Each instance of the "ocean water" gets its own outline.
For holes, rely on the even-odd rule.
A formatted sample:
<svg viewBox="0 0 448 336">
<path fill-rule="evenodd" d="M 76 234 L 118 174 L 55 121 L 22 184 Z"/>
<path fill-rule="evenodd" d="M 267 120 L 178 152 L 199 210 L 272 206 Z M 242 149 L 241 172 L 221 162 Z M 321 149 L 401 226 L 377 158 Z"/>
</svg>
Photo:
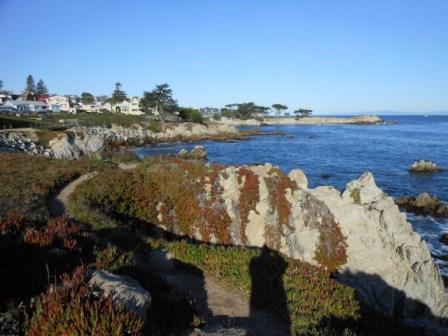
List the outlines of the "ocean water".
<svg viewBox="0 0 448 336">
<path fill-rule="evenodd" d="M 396 123 L 381 125 L 311 125 L 271 126 L 261 127 L 266 131 L 278 131 L 285 132 L 287 136 L 256 136 L 247 141 L 228 143 L 206 141 L 201 143 L 206 147 L 210 162 L 230 164 L 248 164 L 269 162 L 280 167 L 285 172 L 295 168 L 300 168 L 306 173 L 311 187 L 322 185 L 332 185 L 342 191 L 347 183 L 368 171 L 372 172 L 379 187 L 391 196 L 414 195 L 424 192 L 436 195 L 444 202 L 448 202 L 448 171 L 432 174 L 412 174 L 407 170 L 413 161 L 420 159 L 431 160 L 448 170 L 448 116 L 387 116 L 382 119 Z M 408 220 L 427 243 L 434 255 L 448 255 L 448 246 L 441 244 L 439 238 L 443 232 L 448 232 L 448 220 L 442 220 L 408 214 Z M 163 144 L 153 147 L 142 147 L 134 149 L 137 155 L 144 157 L 153 155 L 177 153 L 182 148 L 190 149 L 197 144 L 174 143 L 176 144 Z M 448 263 L 435 259 L 443 273 L 448 275 Z"/>
</svg>

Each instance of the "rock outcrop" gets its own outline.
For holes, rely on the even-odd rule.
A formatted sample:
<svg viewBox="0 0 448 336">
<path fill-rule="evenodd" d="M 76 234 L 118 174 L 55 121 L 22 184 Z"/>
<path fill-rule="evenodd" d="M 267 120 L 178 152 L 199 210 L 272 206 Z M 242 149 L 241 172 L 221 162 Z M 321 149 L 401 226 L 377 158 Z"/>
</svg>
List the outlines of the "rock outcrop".
<svg viewBox="0 0 448 336">
<path fill-rule="evenodd" d="M 169 186 L 174 194 L 188 188 L 192 204 L 187 207 L 174 204 L 166 205 L 161 200 L 153 210 L 158 214 L 154 221 L 164 229 L 206 242 L 261 247 L 265 245 L 290 257 L 335 271 L 340 281 L 353 286 L 367 303 L 387 314 L 408 318 L 448 318 L 448 299 L 438 268 L 434 263 L 427 245 L 414 230 L 392 198 L 383 193 L 376 185 L 372 174 L 368 173 L 349 183 L 343 193 L 332 187 L 326 186 L 309 189 L 304 174 L 299 171 L 293 171 L 287 176 L 270 164 L 266 165 L 216 168 L 202 178 L 192 178 L 193 184 L 189 185 L 177 180 Z M 188 223 L 183 222 L 184 215 L 183 211 L 188 211 Z M 188 171 L 181 171 L 181 178 L 188 178 Z M 168 169 L 174 172 L 176 165 L 171 162 Z"/>
<path fill-rule="evenodd" d="M 149 309 L 151 302 L 151 294 L 141 286 L 139 282 L 127 276 L 114 274 L 104 270 L 98 270 L 93 272 L 91 279 L 89 281 L 89 285 L 92 287 L 101 289 L 106 296 L 111 297 L 114 303 L 122 305 L 127 309 L 137 314 L 145 321 L 147 316 L 147 310 Z"/>
<path fill-rule="evenodd" d="M 441 169 L 437 164 L 431 161 L 427 160 L 418 160 L 413 163 L 408 169 L 412 172 L 420 173 L 418 172 L 428 172 L 430 173 L 435 172 L 439 172 Z"/>
<path fill-rule="evenodd" d="M 47 149 L 37 143 L 37 141 L 28 136 L 23 132 L 5 132 L 0 134 L 0 146 L 7 149 L 11 151 L 24 152 L 28 154 L 35 155 L 45 156 L 49 157 L 53 155 L 52 151 L 49 149 Z"/>
<path fill-rule="evenodd" d="M 24 132 L 16 132 L 0 133 L 0 147 L 10 148 L 14 150 L 35 155 L 42 155 L 62 159 L 77 159 L 83 155 L 99 153 L 108 148 L 116 146 L 140 145 L 148 143 L 156 143 L 165 141 L 182 140 L 198 140 L 221 136 L 224 137 L 237 138 L 240 133 L 234 126 L 213 124 L 207 125 L 192 123 L 181 123 L 177 124 L 168 124 L 159 132 L 154 132 L 147 128 L 141 126 L 125 127 L 113 125 L 109 128 L 105 127 L 74 127 L 60 133 L 50 140 L 47 149 L 40 145 L 37 140 L 33 140 L 25 135 Z M 199 151 L 194 154 L 200 155 Z"/>
<path fill-rule="evenodd" d="M 178 152 L 177 157 L 184 159 L 201 160 L 205 160 L 207 157 L 207 152 L 204 146 L 200 145 L 196 145 L 191 151 L 185 150 L 187 149 L 182 149 Z"/>
<path fill-rule="evenodd" d="M 410 196 L 400 197 L 395 201 L 398 206 L 406 211 L 414 213 L 418 215 L 429 216 L 436 217 L 434 218 L 448 217 L 448 207 L 440 200 L 436 196 L 432 196 L 427 193 L 421 193 L 416 197 Z"/>
<path fill-rule="evenodd" d="M 223 117 L 218 121 L 214 121 L 217 123 L 226 125 L 249 126 L 272 125 L 293 125 L 297 124 L 308 125 L 340 124 L 348 124 L 369 125 L 384 124 L 385 122 L 377 116 L 371 115 L 364 115 L 366 116 L 342 117 L 318 117 L 320 116 L 296 118 L 291 117 L 279 118 L 268 117 L 261 121 L 253 119 L 244 120 L 238 119 L 231 119 Z"/>
</svg>

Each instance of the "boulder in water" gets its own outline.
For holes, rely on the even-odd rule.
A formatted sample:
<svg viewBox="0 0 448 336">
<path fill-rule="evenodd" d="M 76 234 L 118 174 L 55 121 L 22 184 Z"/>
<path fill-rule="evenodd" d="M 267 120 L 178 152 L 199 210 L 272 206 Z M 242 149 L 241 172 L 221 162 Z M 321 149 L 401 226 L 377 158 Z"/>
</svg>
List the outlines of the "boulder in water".
<svg viewBox="0 0 448 336">
<path fill-rule="evenodd" d="M 398 206 L 406 211 L 414 213 L 418 215 L 429 216 L 439 218 L 444 217 L 448 217 L 448 207 L 441 201 L 435 196 L 432 196 L 427 193 L 422 193 L 415 197 L 409 196 L 401 197 L 395 201 Z"/>
<path fill-rule="evenodd" d="M 412 172 L 439 172 L 441 169 L 437 164 L 429 160 L 417 160 L 419 161 L 415 161 L 410 167 L 409 170 Z"/>
<path fill-rule="evenodd" d="M 207 152 L 204 146 L 200 145 L 196 145 L 190 152 L 186 149 L 182 149 L 178 152 L 177 156 L 183 159 L 200 160 L 206 160 L 207 156 Z"/>
</svg>

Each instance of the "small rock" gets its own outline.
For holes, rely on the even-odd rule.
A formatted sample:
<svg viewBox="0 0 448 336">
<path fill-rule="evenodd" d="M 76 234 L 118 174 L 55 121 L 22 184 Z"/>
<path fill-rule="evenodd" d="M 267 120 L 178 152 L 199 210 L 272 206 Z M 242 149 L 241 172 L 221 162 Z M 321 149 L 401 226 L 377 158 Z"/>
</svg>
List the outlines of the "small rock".
<svg viewBox="0 0 448 336">
<path fill-rule="evenodd" d="M 441 170 L 436 163 L 433 162 L 428 160 L 419 160 L 415 162 L 410 166 L 409 170 L 412 172 L 438 172 Z"/>
<path fill-rule="evenodd" d="M 200 145 L 196 145 L 191 152 L 191 155 L 193 159 L 200 160 L 205 160 L 207 157 L 207 152 L 204 146 Z"/>
<path fill-rule="evenodd" d="M 177 156 L 183 159 L 200 160 L 205 160 L 207 157 L 207 152 L 204 146 L 200 145 L 196 145 L 190 152 L 186 149 L 182 149 L 178 152 Z"/>
<path fill-rule="evenodd" d="M 300 188 L 305 190 L 308 189 L 308 181 L 306 176 L 301 169 L 294 169 L 289 172 L 288 176 L 292 181 L 296 182 L 297 186 Z"/>
</svg>

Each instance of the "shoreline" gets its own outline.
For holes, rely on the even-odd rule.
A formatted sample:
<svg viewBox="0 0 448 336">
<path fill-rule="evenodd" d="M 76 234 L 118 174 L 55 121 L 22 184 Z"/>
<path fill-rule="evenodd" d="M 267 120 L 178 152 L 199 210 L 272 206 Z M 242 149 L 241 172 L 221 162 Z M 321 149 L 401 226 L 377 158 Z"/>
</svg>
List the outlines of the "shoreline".
<svg viewBox="0 0 448 336">
<path fill-rule="evenodd" d="M 215 123 L 219 125 L 244 126 L 261 126 L 284 125 L 345 125 L 349 124 L 356 125 L 378 125 L 383 124 L 386 122 L 379 117 L 372 115 L 367 115 L 365 116 L 341 117 L 319 117 L 321 116 L 299 118 L 299 119 L 292 117 L 283 118 L 275 117 L 264 118 L 262 121 L 254 119 L 247 119 L 247 120 L 223 118 L 219 121 L 211 121 L 211 123 Z"/>
</svg>

